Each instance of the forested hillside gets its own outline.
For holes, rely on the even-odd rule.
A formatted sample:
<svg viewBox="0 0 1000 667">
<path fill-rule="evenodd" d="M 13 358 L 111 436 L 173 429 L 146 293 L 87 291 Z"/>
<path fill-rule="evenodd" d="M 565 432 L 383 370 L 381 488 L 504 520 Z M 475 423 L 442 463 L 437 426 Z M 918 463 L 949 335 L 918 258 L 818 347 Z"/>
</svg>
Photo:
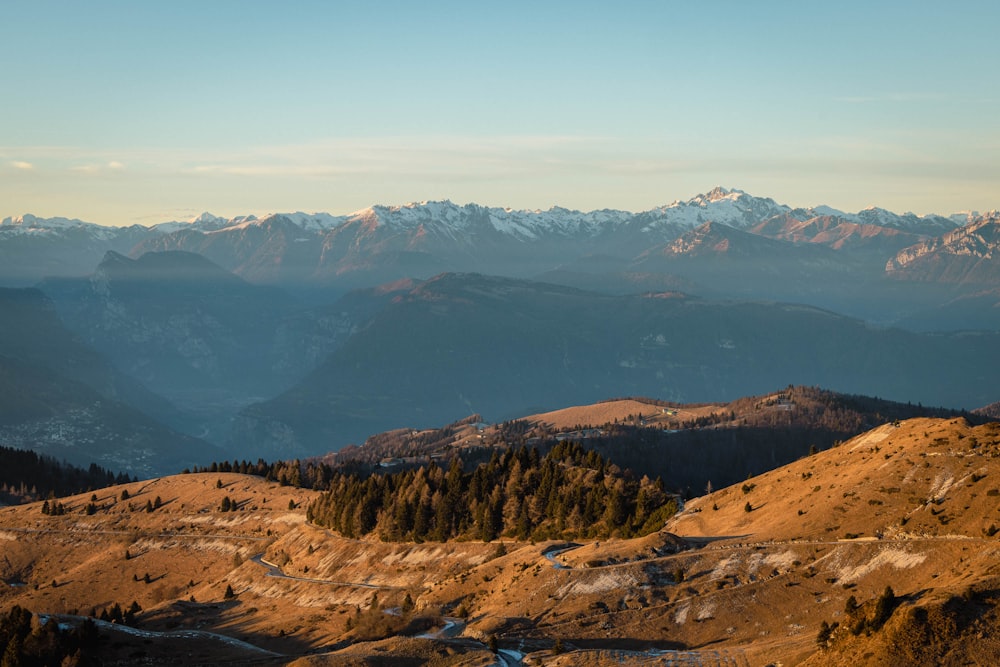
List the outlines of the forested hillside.
<svg viewBox="0 0 1000 667">
<path fill-rule="evenodd" d="M 0 446 L 0 503 L 13 504 L 38 500 L 51 494 L 63 496 L 131 481 L 131 477 L 121 473 L 117 475 L 94 464 L 85 469 L 60 462 L 53 458 L 30 451 Z"/>
<path fill-rule="evenodd" d="M 382 541 L 443 541 L 457 538 L 489 541 L 505 535 L 522 540 L 644 535 L 659 530 L 677 508 L 675 500 L 664 492 L 662 482 L 630 477 L 593 451 L 587 451 L 577 443 L 562 442 L 543 457 L 537 449 L 524 447 L 494 453 L 490 461 L 465 474 L 458 459 L 454 459 L 447 470 L 433 463 L 417 469 L 364 478 L 336 473 L 328 490 L 308 508 L 308 519 L 352 538 L 375 533 Z"/>
</svg>

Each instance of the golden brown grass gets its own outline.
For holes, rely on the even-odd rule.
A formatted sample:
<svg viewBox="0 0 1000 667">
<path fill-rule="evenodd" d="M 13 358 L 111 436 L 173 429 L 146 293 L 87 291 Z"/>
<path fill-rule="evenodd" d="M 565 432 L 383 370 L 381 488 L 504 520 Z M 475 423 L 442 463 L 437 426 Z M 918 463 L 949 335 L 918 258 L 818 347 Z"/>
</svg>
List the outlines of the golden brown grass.
<svg viewBox="0 0 1000 667">
<path fill-rule="evenodd" d="M 995 619 L 1000 587 L 1000 424 L 972 428 L 961 420 L 921 419 L 883 426 L 834 448 L 690 502 L 661 532 L 641 539 L 589 541 L 547 559 L 545 550 L 573 546 L 562 543 L 388 543 L 344 539 L 305 523 L 305 507 L 315 493 L 236 474 L 186 475 L 128 485 L 129 500 L 121 500 L 122 486 L 97 492 L 97 513 L 85 515 L 89 494 L 64 499 L 66 516 L 44 516 L 38 504 L 0 509 L 0 577 L 27 585 L 0 588 L 0 606 L 19 604 L 38 611 L 61 612 L 139 601 L 141 625 L 153 629 L 195 627 L 235 637 L 311 664 L 491 664 L 485 644 L 490 637 L 542 664 L 607 664 L 640 660 L 649 650 L 691 649 L 703 663 L 893 664 L 909 645 L 925 643 L 934 660 L 988 660 L 1000 655 L 992 640 L 972 641 Z M 443 626 L 448 618 L 461 618 L 458 639 L 389 638 L 370 643 L 350 621 L 374 607 L 395 614 L 408 600 L 425 624 Z M 873 601 L 889 584 L 900 604 L 884 628 L 868 636 L 837 632 L 828 649 L 819 653 L 815 639 L 821 622 L 844 622 L 845 601 L 852 594 L 860 604 Z M 287 576 L 273 577 L 250 557 L 262 553 Z M 562 411 L 563 425 L 586 421 L 585 415 Z M 224 497 L 237 501 L 237 512 L 218 511 Z M 158 495 L 163 506 L 150 514 L 141 509 Z M 698 548 L 674 552 L 684 539 Z M 552 654 L 557 639 L 568 653 Z M 236 598 L 225 600 L 225 587 L 232 586 Z M 325 651 L 324 657 L 302 657 L 308 652 Z"/>
</svg>

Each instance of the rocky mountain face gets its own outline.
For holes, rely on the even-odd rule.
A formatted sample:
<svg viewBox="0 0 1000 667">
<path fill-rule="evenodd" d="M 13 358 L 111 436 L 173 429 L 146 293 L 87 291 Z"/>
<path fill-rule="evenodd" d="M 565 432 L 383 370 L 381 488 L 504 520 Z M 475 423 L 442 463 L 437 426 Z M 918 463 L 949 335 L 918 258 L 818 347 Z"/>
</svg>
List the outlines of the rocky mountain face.
<svg viewBox="0 0 1000 667">
<path fill-rule="evenodd" d="M 706 222 L 664 245 L 651 248 L 632 262 L 630 268 L 640 275 L 674 275 L 686 282 L 684 290 L 704 297 L 750 299 L 798 302 L 857 315 L 869 315 L 875 302 L 881 302 L 880 298 L 869 299 L 859 294 L 860 286 L 870 284 L 878 277 L 866 263 L 853 256 L 820 244 L 798 244 L 778 238 L 771 238 L 716 222 Z"/>
<path fill-rule="evenodd" d="M 111 228 L 65 219 L 6 218 L 0 226 L 0 250 L 17 248 L 22 260 L 6 269 L 12 275 L 28 275 L 29 255 L 41 253 L 45 243 L 54 248 L 90 245 L 138 256 L 147 251 L 182 250 L 202 254 L 227 269 L 255 282 L 282 283 L 345 281 L 352 286 L 377 283 L 400 277 L 426 277 L 449 269 L 529 277 L 579 257 L 602 253 L 631 259 L 708 222 L 800 244 L 819 244 L 842 250 L 863 246 L 887 257 L 920 240 L 952 230 L 975 218 L 897 215 L 876 207 L 852 214 L 825 207 L 792 209 L 769 198 L 756 197 L 740 191 L 717 188 L 705 194 L 639 213 L 611 210 L 581 212 L 555 207 L 545 211 L 530 211 L 439 202 L 373 207 L 348 215 L 289 213 L 257 218 L 249 215 L 226 220 L 205 214 L 187 223 L 170 222 L 150 227 Z M 97 259 L 80 252 L 70 268 L 51 261 L 33 270 L 36 276 L 87 272 Z"/>
<path fill-rule="evenodd" d="M 0 391 L 0 445 L 31 450 L 84 466 L 94 462 L 108 469 L 144 476 L 176 471 L 198 461 L 207 454 L 219 455 L 222 451 L 201 440 L 180 434 L 160 421 L 179 422 L 178 410 L 131 378 L 114 369 L 101 355 L 71 334 L 59 321 L 54 306 L 40 291 L 31 289 L 2 289 L 0 299 Z"/>
<path fill-rule="evenodd" d="M 362 441 L 369 434 L 394 428 L 432 426 L 477 413 L 492 422 L 567 404 L 587 403 L 614 395 L 642 395 L 677 401 L 700 401 L 757 393 L 792 382 L 933 405 L 976 406 L 989 402 L 995 393 L 997 334 L 933 336 L 871 328 L 864 322 L 808 307 L 778 304 L 709 302 L 672 293 L 616 297 L 545 284 L 468 274 L 447 274 L 399 291 L 359 332 L 334 351 L 321 366 L 288 392 L 242 411 L 233 442 L 305 453 Z"/>
<path fill-rule="evenodd" d="M 716 188 L 709 193 L 637 214 L 608 210 L 585 213 L 558 208 L 542 211 L 519 211 L 473 205 L 459 206 L 447 201 L 390 207 L 377 206 L 340 218 L 326 216 L 278 215 L 207 231 L 187 229 L 144 241 L 136 251 L 177 249 L 197 252 L 247 278 L 259 282 L 315 282 L 353 288 L 407 277 L 426 278 L 444 271 L 472 271 L 517 277 L 531 277 L 598 254 L 616 257 L 624 263 L 619 271 L 643 272 L 643 259 L 680 239 L 682 246 L 673 246 L 669 256 L 701 257 L 698 245 L 684 244 L 683 239 L 708 224 L 707 230 L 731 229 L 744 231 L 754 238 L 787 241 L 785 254 L 799 252 L 801 263 L 815 263 L 813 245 L 842 251 L 841 263 L 857 266 L 863 262 L 872 272 L 881 273 L 884 262 L 898 250 L 924 239 L 928 233 L 957 227 L 956 221 L 938 216 L 898 216 L 877 208 L 852 215 L 826 208 L 795 209 L 739 191 Z M 763 239 L 755 247 L 743 242 L 744 258 L 768 263 L 770 246 Z"/>
<path fill-rule="evenodd" d="M 693 198 L 637 213 L 613 210 L 583 212 L 557 208 L 528 211 L 440 201 L 373 207 L 347 215 L 292 213 L 224 219 L 205 214 L 189 222 L 169 222 L 149 227 L 111 228 L 64 219 L 7 218 L 0 227 L 0 282 L 28 285 L 47 276 L 86 276 L 108 249 L 136 259 L 147 252 L 181 251 L 199 254 L 252 283 L 280 286 L 314 303 L 327 303 L 350 290 L 409 278 L 426 279 L 443 272 L 471 272 L 537 279 L 612 293 L 677 289 L 706 296 L 800 301 L 886 324 L 919 310 L 928 310 L 966 293 L 964 285 L 1000 284 L 991 256 L 950 249 L 949 269 L 932 259 L 955 244 L 951 240 L 984 237 L 989 215 L 963 214 L 952 216 L 897 214 L 874 207 L 853 214 L 826 207 L 795 208 L 737 190 L 717 188 Z M 913 268 L 929 264 L 934 270 Z"/>
<path fill-rule="evenodd" d="M 1000 212 L 994 210 L 962 227 L 933 238 L 924 240 L 899 252 L 887 262 L 885 270 L 890 277 L 900 280 L 995 287 L 1000 279 L 1000 264 L 997 260 L 1000 255 Z"/>
</svg>

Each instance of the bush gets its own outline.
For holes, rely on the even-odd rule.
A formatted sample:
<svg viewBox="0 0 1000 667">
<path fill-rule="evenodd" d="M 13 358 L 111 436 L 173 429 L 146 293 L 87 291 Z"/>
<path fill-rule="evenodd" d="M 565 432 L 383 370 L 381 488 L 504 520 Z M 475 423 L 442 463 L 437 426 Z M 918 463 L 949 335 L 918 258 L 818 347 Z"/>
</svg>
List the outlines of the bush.
<svg viewBox="0 0 1000 667">
<path fill-rule="evenodd" d="M 816 639 L 817 645 L 822 649 L 827 648 L 827 644 L 831 637 L 832 633 L 832 628 L 824 619 L 821 623 Z"/>
</svg>

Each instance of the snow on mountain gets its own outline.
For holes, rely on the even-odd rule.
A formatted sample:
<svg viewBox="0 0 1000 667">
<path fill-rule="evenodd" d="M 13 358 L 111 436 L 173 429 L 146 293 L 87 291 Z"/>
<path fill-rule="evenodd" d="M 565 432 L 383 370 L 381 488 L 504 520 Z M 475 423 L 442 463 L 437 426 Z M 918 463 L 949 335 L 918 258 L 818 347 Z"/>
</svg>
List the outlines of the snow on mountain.
<svg viewBox="0 0 1000 667">
<path fill-rule="evenodd" d="M 0 224 L 0 233 L 15 234 L 48 235 L 62 233 L 72 230 L 83 231 L 90 234 L 96 238 L 109 239 L 116 235 L 115 228 L 107 227 L 75 219 L 69 219 L 61 217 L 47 218 L 40 218 L 30 214 L 26 214 L 21 216 L 4 218 Z"/>
<path fill-rule="evenodd" d="M 789 212 L 791 208 L 776 203 L 773 199 L 754 197 L 740 190 L 717 187 L 705 194 L 700 194 L 685 202 L 677 201 L 665 206 L 659 207 L 648 212 L 653 218 L 642 230 L 648 232 L 667 225 L 678 225 L 689 228 L 694 228 L 709 222 L 719 223 L 741 229 L 748 228 L 764 219 Z"/>
<path fill-rule="evenodd" d="M 362 221 L 402 231 L 430 227 L 437 233 L 452 237 L 472 231 L 487 229 L 508 236 L 524 240 L 532 240 L 549 235 L 562 236 L 595 235 L 604 230 L 622 225 L 635 215 L 626 211 L 600 210 L 587 213 L 556 207 L 545 210 L 518 210 L 509 208 L 487 207 L 474 204 L 458 205 L 448 200 L 404 204 L 400 206 L 373 206 L 345 217 L 344 222 Z"/>
<path fill-rule="evenodd" d="M 411 203 L 398 206 L 374 206 L 343 217 L 344 222 L 364 221 L 369 224 L 404 231 L 424 227 L 446 235 L 462 234 L 486 225 L 489 229 L 500 234 L 526 241 L 554 236 L 559 237 L 601 236 L 637 222 L 643 223 L 639 230 L 647 235 L 669 230 L 670 238 L 676 237 L 677 230 L 694 228 L 706 222 L 716 222 L 739 228 L 746 228 L 765 218 L 784 213 L 791 210 L 769 198 L 756 198 L 742 191 L 719 187 L 685 202 L 678 202 L 639 213 L 608 209 L 585 212 L 558 207 L 542 210 L 522 210 L 469 204 L 461 206 L 448 200 Z"/>
<path fill-rule="evenodd" d="M 924 278 L 931 276 L 938 278 L 946 273 L 949 282 L 959 282 L 976 278 L 985 272 L 979 261 L 989 260 L 1000 254 L 1000 211 L 994 210 L 974 217 L 968 224 L 961 226 L 902 250 L 886 264 L 886 272 L 899 276 Z"/>
<path fill-rule="evenodd" d="M 280 214 L 305 230 L 316 231 L 330 229 L 340 226 L 346 218 L 345 216 L 335 216 L 328 213 L 313 213 L 296 212 L 292 213 Z"/>
<path fill-rule="evenodd" d="M 909 212 L 897 214 L 882 208 L 871 206 L 857 213 L 854 217 L 858 222 L 913 232 L 928 235 L 937 235 L 954 229 L 960 225 L 953 218 L 933 214 L 919 215 Z"/>
<path fill-rule="evenodd" d="M 748 229 L 767 219 L 791 213 L 793 209 L 770 198 L 755 197 L 741 190 L 717 187 L 704 194 L 638 213 L 607 209 L 584 212 L 558 207 L 542 210 L 521 210 L 472 204 L 458 205 L 448 200 L 416 202 L 393 206 L 377 205 L 346 215 L 297 212 L 271 214 L 260 219 L 253 215 L 224 218 L 206 212 L 186 221 L 163 222 L 146 228 L 155 234 L 169 234 L 184 230 L 206 233 L 240 229 L 263 224 L 279 216 L 306 231 L 323 232 L 351 224 L 401 231 L 418 231 L 451 238 L 487 231 L 524 241 L 553 237 L 595 237 L 611 233 L 628 226 L 655 237 L 674 238 L 685 230 L 695 228 L 707 222 L 719 223 L 740 229 Z M 881 208 L 869 207 L 857 213 L 848 213 L 823 205 L 812 208 L 795 209 L 796 216 L 829 216 L 860 224 L 869 224 L 936 236 L 968 223 L 978 214 L 965 212 L 946 217 L 937 215 L 896 214 Z M 0 231 L 17 230 L 23 233 L 44 233 L 57 230 L 82 229 L 95 234 L 114 235 L 118 229 L 65 218 L 39 218 L 29 215 L 4 218 Z"/>
<path fill-rule="evenodd" d="M 848 220 L 852 222 L 859 222 L 853 218 L 857 217 L 826 205 L 820 205 L 807 210 L 813 212 L 817 216 L 826 216 L 840 218 Z"/>
<path fill-rule="evenodd" d="M 170 221 L 152 225 L 149 229 L 157 233 L 166 234 L 188 229 L 203 232 L 209 232 L 256 220 L 256 216 L 251 215 L 234 217 L 229 219 L 214 215 L 208 212 L 204 212 L 186 221 Z"/>
</svg>

